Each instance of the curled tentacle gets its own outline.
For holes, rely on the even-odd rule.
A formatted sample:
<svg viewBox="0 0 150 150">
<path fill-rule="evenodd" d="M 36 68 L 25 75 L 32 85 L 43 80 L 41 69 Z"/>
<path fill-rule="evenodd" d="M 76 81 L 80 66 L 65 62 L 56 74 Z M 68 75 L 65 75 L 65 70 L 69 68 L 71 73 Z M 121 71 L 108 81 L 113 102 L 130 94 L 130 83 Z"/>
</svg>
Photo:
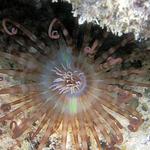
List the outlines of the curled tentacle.
<svg viewBox="0 0 150 150">
<path fill-rule="evenodd" d="M 48 31 L 48 34 L 51 39 L 59 39 L 60 37 L 60 36 L 57 30 L 53 30 L 53 26 L 58 23 L 60 23 L 58 19 L 54 18 L 50 24 Z"/>
<path fill-rule="evenodd" d="M 95 40 L 91 48 L 90 47 L 86 47 L 84 48 L 84 52 L 88 54 L 92 54 L 95 53 L 96 48 L 98 47 L 98 42 L 100 41 L 96 40 Z"/>
<path fill-rule="evenodd" d="M 88 46 L 84 48 L 84 54 L 85 52 L 88 56 L 88 58 L 91 58 L 89 59 L 93 61 L 97 52 L 102 45 L 105 39 L 107 38 L 108 34 L 107 32 L 104 32 L 103 37 L 101 40 L 97 39 L 94 41 L 92 46 L 90 47 Z"/>
<path fill-rule="evenodd" d="M 38 39 L 36 36 L 23 26 L 20 24 L 16 22 L 11 20 L 12 19 L 5 18 L 4 20 L 3 18 L 2 25 L 3 27 L 5 32 L 9 35 L 16 35 L 18 33 L 18 29 L 19 29 L 32 41 L 36 43 L 37 43 L 37 45 L 41 50 L 45 49 L 45 44 L 39 40 Z M 11 28 L 11 30 L 10 32 L 7 26 L 7 24 L 10 24 L 14 26 L 14 27 Z"/>
<path fill-rule="evenodd" d="M 129 121 L 130 124 L 128 125 L 128 129 L 133 132 L 136 132 L 140 126 L 144 121 L 143 119 L 139 117 L 140 118 L 136 117 L 132 117 Z"/>
<path fill-rule="evenodd" d="M 9 23 L 13 23 L 14 25 L 13 21 L 12 21 L 8 19 L 3 19 L 2 24 L 3 27 L 5 32 L 10 35 L 16 35 L 18 33 L 18 29 L 16 28 L 17 27 L 19 27 L 19 24 L 15 23 L 15 25 L 16 27 L 13 27 L 12 27 L 10 32 L 6 24 Z"/>
<path fill-rule="evenodd" d="M 37 39 L 37 37 L 30 32 L 30 31 L 25 28 L 20 24 L 16 22 L 6 18 L 7 19 L 3 19 L 2 24 L 4 29 L 7 34 L 12 35 L 16 35 L 18 33 L 18 29 L 19 29 L 31 39 L 31 40 L 36 41 Z M 12 27 L 11 32 L 9 30 L 6 24 L 11 24 L 15 26 L 16 27 Z"/>
<path fill-rule="evenodd" d="M 72 49 L 72 51 L 76 51 L 76 47 L 72 39 L 69 34 L 69 33 L 63 24 L 56 18 L 54 18 L 51 23 L 48 30 L 48 34 L 51 39 L 59 39 L 60 37 L 60 33 L 59 35 L 58 31 L 54 30 L 53 32 L 53 26 L 60 27 L 60 28 L 62 31 L 66 41 L 69 47 L 70 46 Z"/>
</svg>

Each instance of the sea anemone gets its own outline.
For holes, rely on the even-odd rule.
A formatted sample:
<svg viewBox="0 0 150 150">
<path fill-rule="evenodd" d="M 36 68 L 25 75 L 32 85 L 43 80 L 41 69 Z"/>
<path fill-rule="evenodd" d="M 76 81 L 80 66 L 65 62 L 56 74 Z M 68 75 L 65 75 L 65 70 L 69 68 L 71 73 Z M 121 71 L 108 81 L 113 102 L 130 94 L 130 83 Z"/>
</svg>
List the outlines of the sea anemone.
<svg viewBox="0 0 150 150">
<path fill-rule="evenodd" d="M 138 87 L 150 87 L 150 84 L 146 83 L 139 83 L 123 79 L 131 75 L 140 75 L 145 72 L 141 70 L 132 68 L 123 70 L 121 67 L 124 59 L 114 54 L 119 49 L 134 41 L 133 35 L 125 35 L 120 43 L 104 51 L 103 52 L 102 47 L 108 36 L 107 32 L 103 31 L 100 37 L 90 38 L 91 24 L 86 24 L 87 28 L 81 41 L 83 43 L 81 47 L 77 46 L 75 39 L 72 39 L 62 22 L 55 17 L 50 24 L 48 31 L 48 35 L 51 41 L 51 45 L 47 45 L 40 40 L 32 33 L 22 25 L 10 19 L 6 18 L 2 22 L 2 27 L 1 32 L 6 33 L 16 41 L 16 43 L 26 48 L 26 51 L 19 51 L 14 48 L 11 52 L 3 51 L 0 52 L 0 57 L 7 59 L 13 63 L 12 67 L 0 69 L 0 73 L 12 76 L 21 83 L 9 87 L 0 89 L 0 94 L 14 94 L 19 95 L 19 99 L 1 104 L 0 108 L 4 115 L 0 117 L 0 122 L 3 123 L 9 119 L 13 138 L 17 139 L 25 133 L 29 133 L 29 137 L 31 141 L 40 133 L 42 129 L 46 126 L 43 136 L 40 140 L 38 147 L 38 150 L 42 149 L 50 136 L 59 129 L 62 136 L 62 144 L 61 149 L 66 150 L 67 133 L 70 129 L 73 137 L 72 141 L 74 142 L 76 150 L 82 149 L 87 150 L 88 148 L 88 138 L 89 136 L 93 137 L 97 144 L 98 149 L 102 150 L 98 132 L 100 132 L 106 141 L 106 149 L 117 149 L 115 145 L 123 142 L 123 137 L 121 129 L 124 128 L 120 123 L 111 113 L 111 110 L 127 118 L 129 122 L 128 129 L 133 132 L 137 131 L 139 127 L 143 122 L 142 115 L 127 104 L 131 101 L 133 97 L 140 97 L 143 95 L 129 88 L 134 86 Z M 31 51 L 31 47 L 27 47 L 27 44 L 22 39 L 22 38 L 27 40 L 27 36 L 30 42 L 36 49 L 35 53 Z M 37 123 L 37 128 L 32 130 L 33 123 Z M 25 115 L 26 112 L 30 112 L 30 115 Z"/>
</svg>

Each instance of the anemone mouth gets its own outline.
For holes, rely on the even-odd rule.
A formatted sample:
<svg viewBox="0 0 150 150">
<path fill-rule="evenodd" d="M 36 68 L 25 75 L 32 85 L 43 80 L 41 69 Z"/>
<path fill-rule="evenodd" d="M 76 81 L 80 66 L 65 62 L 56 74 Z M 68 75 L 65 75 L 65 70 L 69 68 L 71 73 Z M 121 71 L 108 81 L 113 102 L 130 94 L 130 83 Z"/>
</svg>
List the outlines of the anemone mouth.
<svg viewBox="0 0 150 150">
<path fill-rule="evenodd" d="M 69 96 L 73 95 L 76 96 L 80 94 L 84 91 L 86 84 L 86 78 L 83 72 L 82 72 L 78 69 L 77 68 L 73 69 L 69 63 L 67 66 L 66 66 L 62 64 L 61 67 L 57 68 L 59 67 L 54 67 L 52 70 L 53 74 L 54 72 L 55 78 L 53 82 L 52 80 L 52 83 L 50 87 L 53 91 L 58 91 L 59 94 L 67 94 Z"/>
</svg>

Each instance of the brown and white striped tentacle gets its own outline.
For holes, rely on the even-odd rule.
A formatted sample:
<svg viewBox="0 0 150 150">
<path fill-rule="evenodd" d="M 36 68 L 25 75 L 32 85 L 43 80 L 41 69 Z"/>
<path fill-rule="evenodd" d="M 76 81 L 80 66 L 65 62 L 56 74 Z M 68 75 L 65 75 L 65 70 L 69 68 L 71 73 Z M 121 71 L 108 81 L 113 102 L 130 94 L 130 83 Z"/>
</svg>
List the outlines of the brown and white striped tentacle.
<svg viewBox="0 0 150 150">
<path fill-rule="evenodd" d="M 18 33 L 18 29 L 20 29 L 23 33 L 24 34 L 32 41 L 35 43 L 36 43 L 36 45 L 40 50 L 43 54 L 44 53 L 44 49 L 46 49 L 46 48 L 45 44 L 41 41 L 32 33 L 30 31 L 20 24 L 16 22 L 11 20 L 12 19 L 5 18 L 4 20 L 3 18 L 2 25 L 3 27 L 5 32 L 9 35 L 13 36 L 17 34 Z M 10 31 L 8 26 L 6 25 L 10 24 L 14 26 L 14 27 L 11 28 L 11 31 Z"/>
<path fill-rule="evenodd" d="M 56 18 L 54 18 L 50 24 L 48 31 L 48 34 L 50 38 L 56 40 L 54 39 L 59 39 L 60 37 L 60 35 L 57 30 L 53 30 L 53 28 L 54 26 L 58 28 L 59 26 L 62 31 L 68 46 L 71 47 L 73 52 L 76 51 L 76 47 L 73 40 L 69 34 L 69 33 L 65 27 L 61 22 L 59 22 L 61 21 Z"/>
</svg>

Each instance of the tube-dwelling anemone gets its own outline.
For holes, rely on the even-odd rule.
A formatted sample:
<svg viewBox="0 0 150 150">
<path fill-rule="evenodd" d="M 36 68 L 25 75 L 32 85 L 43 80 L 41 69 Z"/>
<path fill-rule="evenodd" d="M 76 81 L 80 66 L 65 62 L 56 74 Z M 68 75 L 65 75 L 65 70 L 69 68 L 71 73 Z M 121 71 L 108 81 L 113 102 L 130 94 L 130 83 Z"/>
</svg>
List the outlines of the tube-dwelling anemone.
<svg viewBox="0 0 150 150">
<path fill-rule="evenodd" d="M 4 115 L 0 117 L 0 123 L 10 119 L 10 127 L 12 131 L 12 138 L 17 139 L 25 133 L 29 132 L 31 141 L 35 138 L 46 125 L 46 130 L 39 143 L 38 150 L 42 149 L 50 136 L 59 129 L 62 136 L 61 150 L 66 150 L 67 133 L 70 128 L 73 136 L 72 141 L 74 142 L 76 150 L 82 149 L 87 150 L 88 148 L 88 137 L 93 136 L 99 150 L 102 150 L 98 133 L 100 132 L 106 141 L 106 149 L 118 149 L 114 146 L 123 142 L 123 137 L 121 129 L 124 128 L 115 117 L 111 114 L 109 110 L 113 111 L 123 116 L 128 119 L 129 123 L 128 127 L 130 131 L 135 132 L 143 122 L 142 115 L 138 112 L 127 105 L 129 101 L 131 101 L 133 97 L 140 97 L 141 94 L 128 88 L 124 89 L 122 85 L 126 85 L 126 87 L 136 86 L 145 87 L 150 87 L 150 84 L 133 82 L 123 79 L 129 75 L 134 74 L 138 75 L 143 73 L 143 71 L 136 69 L 121 70 L 119 66 L 124 60 L 121 58 L 113 55 L 118 49 L 125 46 L 129 43 L 133 41 L 132 35 L 126 35 L 124 39 L 117 45 L 110 48 L 106 51 L 101 51 L 101 47 L 108 35 L 108 33 L 103 31 L 102 38 L 96 38 L 89 41 L 88 31 L 84 33 L 83 43 L 81 48 L 79 49 L 76 45 L 63 24 L 58 19 L 54 18 L 50 24 L 48 31 L 48 35 L 52 43 L 49 47 L 27 29 L 18 23 L 6 18 L 2 22 L 3 29 L 0 31 L 7 34 L 12 38 L 16 37 L 15 39 L 17 43 L 26 48 L 26 52 L 16 51 L 9 53 L 0 51 L 0 56 L 14 62 L 16 68 L 8 68 L 0 69 L 0 73 L 6 74 L 11 76 L 24 82 L 7 88 L 0 89 L 0 94 L 20 94 L 22 98 L 0 105 Z M 25 43 L 21 41 L 20 36 L 26 38 L 27 36 L 37 50 L 37 53 L 31 53 Z M 31 111 L 30 116 L 21 117 L 19 123 L 14 118 L 27 111 Z M 38 121 L 38 125 L 36 130 L 32 131 L 32 124 Z M 99 57 L 95 57 L 98 50 L 101 53 Z M 90 29 L 90 25 L 88 25 L 88 29 Z M 91 134 L 89 136 L 89 130 Z"/>
</svg>

